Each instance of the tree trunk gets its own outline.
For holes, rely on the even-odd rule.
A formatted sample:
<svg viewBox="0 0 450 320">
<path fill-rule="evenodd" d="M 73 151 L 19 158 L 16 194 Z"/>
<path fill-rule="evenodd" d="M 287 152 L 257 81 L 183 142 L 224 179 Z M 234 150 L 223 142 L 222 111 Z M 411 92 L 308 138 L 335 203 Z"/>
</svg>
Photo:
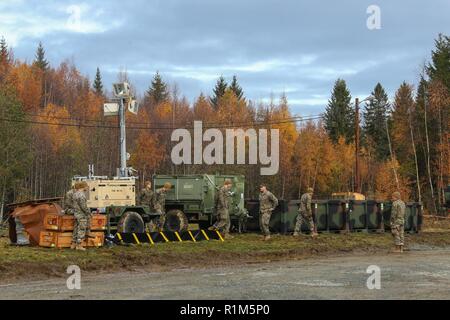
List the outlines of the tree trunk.
<svg viewBox="0 0 450 320">
<path fill-rule="evenodd" d="M 415 161 L 416 177 L 416 181 L 418 196 L 418 201 L 420 202 L 422 201 L 421 194 L 420 181 L 418 165 L 417 154 L 416 150 L 414 137 L 413 130 L 412 126 L 411 115 L 409 115 L 409 124 L 410 130 L 411 142 L 413 150 Z"/>
<path fill-rule="evenodd" d="M 433 207 L 435 216 L 437 214 L 436 201 L 435 203 L 434 189 L 432 181 L 431 171 L 430 164 L 430 152 L 429 137 L 428 133 L 427 112 L 427 100 L 425 95 L 424 100 L 424 117 L 425 127 L 426 141 L 426 145 L 427 155 L 426 153 L 427 161 L 427 168 L 428 176 L 430 187 L 432 202 Z"/>
<path fill-rule="evenodd" d="M 439 154 L 439 184 L 438 189 L 439 191 L 438 196 L 439 194 L 439 199 L 440 209 L 445 203 L 445 191 L 444 193 L 445 188 L 443 176 L 444 159 L 443 154 L 443 149 L 444 145 L 443 142 L 442 121 L 442 115 L 440 106 L 438 111 L 439 117 L 439 139 L 440 143 Z"/>
<path fill-rule="evenodd" d="M 396 169 L 395 166 L 395 161 L 394 163 L 395 158 L 393 154 L 392 146 L 390 137 L 389 130 L 388 119 L 386 118 L 385 124 L 386 128 L 386 132 L 388 140 L 389 150 L 391 158 L 392 166 L 395 178 L 397 189 L 398 190 L 400 189 L 399 182 Z"/>
</svg>

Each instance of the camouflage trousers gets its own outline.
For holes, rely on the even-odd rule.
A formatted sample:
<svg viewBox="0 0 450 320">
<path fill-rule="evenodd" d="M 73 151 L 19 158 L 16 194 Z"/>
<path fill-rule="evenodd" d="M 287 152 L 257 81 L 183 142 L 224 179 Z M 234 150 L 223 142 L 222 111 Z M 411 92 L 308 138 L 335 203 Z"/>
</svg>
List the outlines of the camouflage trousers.
<svg viewBox="0 0 450 320">
<path fill-rule="evenodd" d="M 160 214 L 157 224 L 159 231 L 163 231 L 166 218 L 166 213 L 161 210 L 157 209 L 159 210 L 155 211 L 159 214 Z"/>
<path fill-rule="evenodd" d="M 264 210 L 260 212 L 260 220 L 259 218 L 260 228 L 262 233 L 267 236 L 270 235 L 270 230 L 269 226 L 270 224 L 270 220 L 272 212 L 271 210 Z"/>
<path fill-rule="evenodd" d="M 91 216 L 77 211 L 74 214 L 75 218 L 75 222 L 73 234 L 72 239 L 73 242 L 79 244 L 86 238 L 86 233 L 90 232 L 90 224 Z"/>
<path fill-rule="evenodd" d="M 225 234 L 228 234 L 230 229 L 231 223 L 229 213 L 227 209 L 222 209 L 217 211 L 217 220 L 213 226 L 217 229 L 221 231 Z"/>
<path fill-rule="evenodd" d="M 307 211 L 299 211 L 298 215 L 297 216 L 294 232 L 299 233 L 301 233 L 301 228 L 302 224 L 306 222 L 308 225 L 311 232 L 312 234 L 314 231 L 314 223 L 312 213 Z"/>
<path fill-rule="evenodd" d="M 399 245 L 403 246 L 404 244 L 404 225 L 397 224 L 393 224 L 392 226 L 391 224 L 391 231 L 393 238 L 394 236 L 395 245 Z"/>
</svg>

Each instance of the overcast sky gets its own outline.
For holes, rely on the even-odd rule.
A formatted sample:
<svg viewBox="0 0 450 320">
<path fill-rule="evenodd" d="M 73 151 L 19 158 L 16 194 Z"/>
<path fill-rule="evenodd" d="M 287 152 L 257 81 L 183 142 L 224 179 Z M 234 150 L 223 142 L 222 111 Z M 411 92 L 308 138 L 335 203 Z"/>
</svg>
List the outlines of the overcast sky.
<svg viewBox="0 0 450 320">
<path fill-rule="evenodd" d="M 103 74 L 105 87 L 109 88 L 121 68 L 126 69 L 132 82 L 141 94 L 146 90 L 157 69 L 168 83 L 177 83 L 181 93 L 191 101 L 202 92 L 209 95 L 220 74 L 229 79 L 236 73 L 248 99 L 265 102 L 273 94 L 277 99 L 282 92 L 286 93 L 294 113 L 302 115 L 318 114 L 323 111 L 335 80 L 340 77 L 346 80 L 353 96 L 366 97 L 379 80 L 387 90 L 391 98 L 402 80 L 416 83 L 422 64 L 428 59 L 438 33 L 450 34 L 450 0 L 421 1 L 365 0 L 316 1 L 284 0 L 229 0 L 225 1 L 205 0 L 91 0 L 87 1 L 17 0 L 0 0 L 0 33 L 14 49 L 16 58 L 32 61 L 38 41 L 43 42 L 48 58 L 54 67 L 66 59 L 71 59 L 81 71 L 93 79 L 97 65 Z M 377 5 L 381 11 L 381 29 L 369 30 L 366 23 L 369 16 L 366 9 L 371 5 Z"/>
</svg>

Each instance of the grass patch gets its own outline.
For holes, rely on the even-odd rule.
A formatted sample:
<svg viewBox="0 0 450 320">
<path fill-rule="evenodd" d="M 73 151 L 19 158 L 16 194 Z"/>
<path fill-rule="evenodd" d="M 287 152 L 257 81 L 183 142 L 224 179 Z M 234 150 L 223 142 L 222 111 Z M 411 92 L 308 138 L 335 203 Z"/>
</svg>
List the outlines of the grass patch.
<svg viewBox="0 0 450 320">
<path fill-rule="evenodd" d="M 223 242 L 215 241 L 172 243 L 159 243 L 152 246 L 147 244 L 138 246 L 122 246 L 95 248 L 82 252 L 71 250 L 50 249 L 37 247 L 18 247 L 10 246 L 8 239 L 4 237 L 0 239 L 0 282 L 10 282 L 18 280 L 40 279 L 57 276 L 66 276 L 66 267 L 72 264 L 78 265 L 83 271 L 106 272 L 140 269 L 155 271 L 163 271 L 177 268 L 206 267 L 234 264 L 241 264 L 285 260 L 293 260 L 316 256 L 323 256 L 350 253 L 364 253 L 387 252 L 393 245 L 391 234 L 375 234 L 353 233 L 351 234 L 322 234 L 316 239 L 306 237 L 294 238 L 290 236 L 274 235 L 271 241 L 261 241 L 261 236 L 256 234 L 248 234 L 238 235 L 233 239 Z M 425 232 L 420 234 L 406 235 L 406 241 L 408 245 L 418 244 L 441 247 L 450 246 L 450 232 Z"/>
</svg>

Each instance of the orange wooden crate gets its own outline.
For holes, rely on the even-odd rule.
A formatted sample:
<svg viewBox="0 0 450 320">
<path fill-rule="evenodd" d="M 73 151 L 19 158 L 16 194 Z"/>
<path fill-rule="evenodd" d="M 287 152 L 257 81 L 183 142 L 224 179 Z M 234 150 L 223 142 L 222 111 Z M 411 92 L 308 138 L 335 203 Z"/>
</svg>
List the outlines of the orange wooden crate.
<svg viewBox="0 0 450 320">
<path fill-rule="evenodd" d="M 106 230 L 107 220 L 107 216 L 104 214 L 94 214 L 91 220 L 90 230 L 93 231 L 97 231 Z"/>
<path fill-rule="evenodd" d="M 43 225 L 45 230 L 58 231 L 73 231 L 75 221 L 75 217 L 71 215 L 60 215 L 51 213 L 53 214 L 48 214 L 44 217 L 44 221 Z M 105 230 L 106 228 L 107 220 L 106 215 L 98 214 L 94 214 L 91 219 L 91 223 L 90 230 L 93 231 Z"/>
<path fill-rule="evenodd" d="M 41 231 L 40 236 L 39 246 L 43 247 L 56 248 L 67 248 L 71 246 L 72 240 L 72 233 L 70 232 Z M 96 238 L 88 238 L 83 241 L 83 246 L 90 247 L 99 247 L 103 246 L 105 236 L 103 232 L 90 232 Z"/>
</svg>

